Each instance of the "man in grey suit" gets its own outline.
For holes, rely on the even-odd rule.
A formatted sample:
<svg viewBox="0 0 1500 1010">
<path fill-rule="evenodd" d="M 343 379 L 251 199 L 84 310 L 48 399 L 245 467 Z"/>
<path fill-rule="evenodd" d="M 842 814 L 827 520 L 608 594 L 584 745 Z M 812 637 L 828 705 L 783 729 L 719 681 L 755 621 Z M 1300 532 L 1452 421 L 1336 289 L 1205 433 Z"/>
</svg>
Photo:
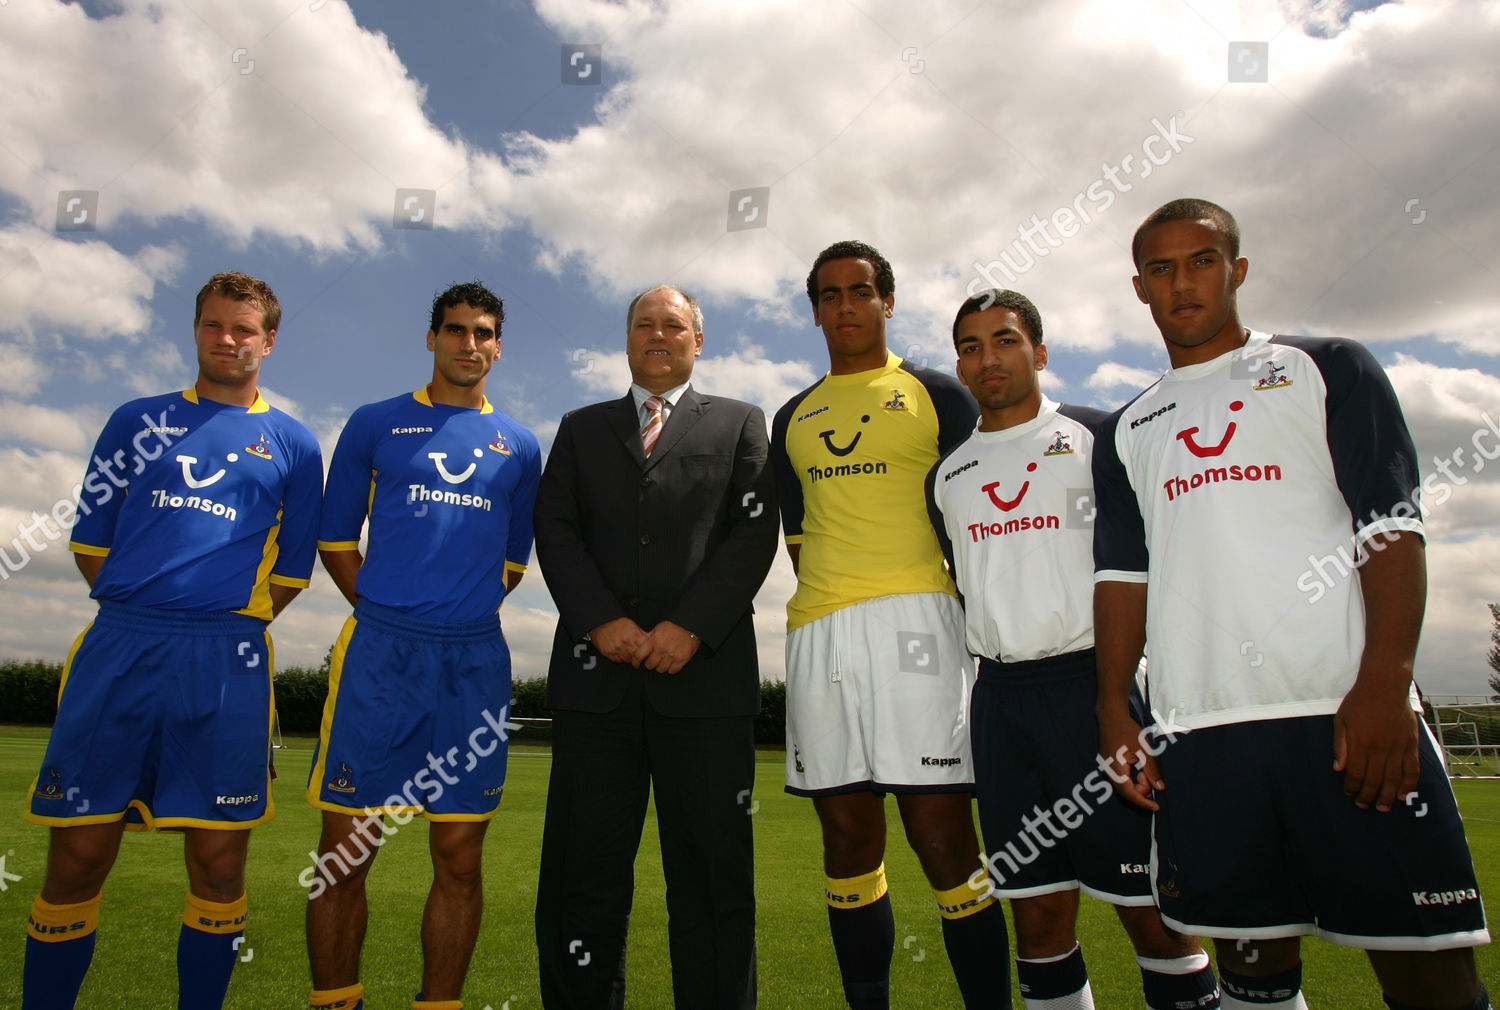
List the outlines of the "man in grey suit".
<svg viewBox="0 0 1500 1010">
<path fill-rule="evenodd" d="M 751 792 L 754 780 L 753 717 L 759 706 L 759 679 L 751 602 L 774 558 L 779 530 L 766 424 L 760 408 L 737 400 L 700 394 L 687 385 L 703 344 L 702 311 L 687 293 L 665 285 L 639 294 L 627 312 L 627 356 L 634 383 L 625 397 L 584 407 L 563 417 L 541 480 L 534 517 L 538 559 L 559 613 L 548 675 L 555 738 L 535 916 L 543 1003 L 549 1010 L 624 1006 L 626 936 L 633 890 L 633 868 L 650 788 L 654 787 L 666 886 L 675 1002 L 678 1007 L 753 1008 L 756 998 Z"/>
</svg>

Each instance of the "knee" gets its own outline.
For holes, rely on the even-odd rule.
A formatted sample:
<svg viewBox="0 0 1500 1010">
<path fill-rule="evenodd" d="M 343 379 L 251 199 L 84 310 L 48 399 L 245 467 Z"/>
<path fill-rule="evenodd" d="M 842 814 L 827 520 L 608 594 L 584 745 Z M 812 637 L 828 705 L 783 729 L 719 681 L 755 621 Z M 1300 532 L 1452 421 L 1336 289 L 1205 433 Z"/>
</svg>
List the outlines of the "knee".
<svg viewBox="0 0 1500 1010">
<path fill-rule="evenodd" d="M 1254 978 L 1290 971 L 1300 963 L 1300 941 L 1295 938 L 1266 940 L 1215 940 L 1216 961 L 1221 969 L 1228 969 L 1236 974 Z"/>
<path fill-rule="evenodd" d="M 938 822 L 921 822 L 905 824 L 906 838 L 930 879 L 935 874 L 947 878 L 960 873 L 966 877 L 979 867 L 977 841 L 971 826 Z"/>
<path fill-rule="evenodd" d="M 883 856 L 885 844 L 885 831 L 883 825 L 868 825 L 855 818 L 838 818 L 823 821 L 823 838 L 825 861 L 834 875 L 849 875 L 874 869 Z M 863 869 L 848 869 L 852 866 Z"/>
<path fill-rule="evenodd" d="M 467 889 L 478 889 L 482 880 L 482 839 L 433 846 L 431 851 L 435 880 L 440 886 Z"/>
</svg>

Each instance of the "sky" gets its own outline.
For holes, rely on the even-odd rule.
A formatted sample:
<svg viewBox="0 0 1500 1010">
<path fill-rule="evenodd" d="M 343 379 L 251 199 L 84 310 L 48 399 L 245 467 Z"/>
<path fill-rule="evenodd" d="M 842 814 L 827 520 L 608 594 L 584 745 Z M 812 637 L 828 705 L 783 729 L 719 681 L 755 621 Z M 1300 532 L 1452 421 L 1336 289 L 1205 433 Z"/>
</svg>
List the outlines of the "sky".
<svg viewBox="0 0 1500 1010">
<path fill-rule="evenodd" d="M 866 0 L 440 1 L 86 2 L 0 0 L 0 511 L 0 657 L 62 659 L 93 609 L 56 521 L 30 527 L 41 551 L 16 538 L 38 513 L 63 515 L 102 423 L 122 401 L 191 385 L 193 295 L 213 272 L 242 269 L 270 282 L 285 309 L 276 347 L 261 373 L 264 395 L 311 427 L 328 455 L 354 407 L 422 387 L 432 373 L 424 338 L 432 295 L 454 282 L 479 278 L 504 298 L 503 355 L 487 382 L 490 400 L 550 444 L 562 412 L 625 392 L 624 312 L 636 290 L 670 281 L 701 299 L 707 334 L 694 385 L 775 408 L 826 371 L 828 358 L 802 287 L 811 260 L 830 242 L 857 237 L 883 250 L 897 274 L 891 349 L 928 367 L 952 367 L 951 317 L 967 292 L 996 283 L 1025 292 L 1040 307 L 1051 357 L 1043 388 L 1057 400 L 1115 408 L 1167 367 L 1161 339 L 1131 288 L 1130 235 L 1151 209 L 1182 195 L 1213 199 L 1238 216 L 1251 269 L 1239 297 L 1242 319 L 1255 330 L 1357 338 L 1371 346 L 1399 393 L 1429 480 L 1427 617 L 1416 671 L 1428 694 L 1484 694 L 1491 600 L 1500 600 L 1500 466 L 1481 455 L 1500 443 L 1500 74 L 1500 4 L 1490 0 L 1181 0 L 1014 2 Z M 323 572 L 273 626 L 279 666 L 318 664 L 348 613 Z M 536 564 L 501 612 L 518 678 L 543 674 L 556 614 Z M 782 553 L 756 600 L 763 677 L 783 677 L 784 607 L 795 580 Z"/>
</svg>

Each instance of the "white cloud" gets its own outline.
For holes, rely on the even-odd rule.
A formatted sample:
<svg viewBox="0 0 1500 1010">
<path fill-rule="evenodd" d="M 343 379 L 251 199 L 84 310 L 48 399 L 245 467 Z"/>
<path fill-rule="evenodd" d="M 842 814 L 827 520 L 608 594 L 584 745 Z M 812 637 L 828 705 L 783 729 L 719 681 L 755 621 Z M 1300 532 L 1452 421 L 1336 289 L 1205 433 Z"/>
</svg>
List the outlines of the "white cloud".
<svg viewBox="0 0 1500 1010">
<path fill-rule="evenodd" d="M 899 307 L 918 328 L 945 328 L 974 270 L 1020 242 L 1018 230 L 1082 200 L 1092 218 L 1075 237 L 1046 242 L 1033 231 L 1034 265 L 1007 283 L 1030 294 L 1069 346 L 1099 350 L 1122 338 L 1154 345 L 1155 329 L 1130 289 L 1129 239 L 1136 225 L 1154 206 L 1192 190 L 1220 200 L 1241 216 L 1253 268 L 1242 298 L 1251 324 L 1381 339 L 1426 332 L 1493 351 L 1500 220 L 1482 157 L 1500 128 L 1500 86 L 1489 57 L 1500 38 L 1500 7 L 1418 0 L 1353 15 L 1342 5 L 1302 25 L 1270 0 L 1189 16 L 1167 0 L 1125 9 L 1104 0 L 1049 5 L 1023 12 L 962 2 L 909 5 L 890 0 L 852 5 L 599 4 L 590 0 L 554 0 L 538 7 L 545 20 L 579 37 L 604 38 L 614 86 L 598 100 L 598 121 L 563 139 L 512 138 L 518 202 L 553 266 L 576 265 L 621 291 L 666 275 L 713 295 L 769 300 L 778 319 L 816 251 L 834 239 L 858 235 L 881 247 L 897 266 Z M 1228 42 L 1270 38 L 1270 83 L 1226 83 Z M 729 190 L 769 185 L 768 228 L 726 232 Z M 1146 176 L 1142 148 L 1157 133 L 1178 134 L 1177 152 Z M 1005 81 L 1047 81 L 1047 88 L 1010 87 L 994 77 L 993 44 L 1006 39 Z M 732 87 L 723 73 L 727 53 L 754 55 L 735 59 Z"/>
<path fill-rule="evenodd" d="M 0 133 L 11 156 L 0 158 L 0 186 L 28 200 L 35 223 L 51 226 L 60 189 L 98 191 L 98 226 L 104 234 L 124 219 L 199 218 L 244 245 L 259 231 L 321 251 L 379 247 L 381 227 L 392 218 L 397 187 L 436 190 L 435 220 L 445 227 L 475 223 L 483 206 L 486 221 L 502 220 L 508 185 L 493 156 L 476 153 L 432 124 L 423 110 L 424 88 L 409 75 L 384 36 L 358 27 L 347 4 L 272 6 L 210 0 L 187 6 L 124 0 L 108 18 L 90 19 L 79 5 L 40 3 L 11 6 L 0 42 L 0 87 L 19 99 L 0 106 Z"/>
<path fill-rule="evenodd" d="M 28 224 L 0 229 L 0 330 L 27 336 L 42 330 L 62 329 L 96 339 L 138 336 L 148 330 L 152 320 L 149 304 L 157 283 L 171 279 L 182 266 L 180 253 L 164 247 L 148 246 L 128 256 L 101 240 L 71 241 Z M 4 170 L 0 167 L 0 188 L 10 188 L 3 178 Z M 8 107 L 26 104 L 13 101 Z M 0 166 L 9 164 L 3 157 Z"/>
<path fill-rule="evenodd" d="M 1124 386 L 1131 394 L 1141 390 L 1155 382 L 1162 373 L 1106 361 L 1100 364 L 1085 382 L 1086 387 L 1109 395 Z"/>
<path fill-rule="evenodd" d="M 64 411 L 37 405 L 0 400 L 0 439 L 46 448 L 82 453 L 92 445 L 99 424 L 88 412 Z"/>
</svg>

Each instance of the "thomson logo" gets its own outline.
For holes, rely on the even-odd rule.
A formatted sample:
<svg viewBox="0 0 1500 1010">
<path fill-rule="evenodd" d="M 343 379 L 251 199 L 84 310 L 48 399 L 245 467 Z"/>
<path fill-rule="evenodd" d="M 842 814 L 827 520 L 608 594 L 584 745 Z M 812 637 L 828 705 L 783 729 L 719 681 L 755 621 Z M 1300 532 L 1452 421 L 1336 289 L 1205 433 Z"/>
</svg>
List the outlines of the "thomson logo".
<svg viewBox="0 0 1500 1010">
<path fill-rule="evenodd" d="M 392 427 L 390 433 L 393 435 L 433 433 L 435 428 L 425 426 L 417 427 Z"/>
<path fill-rule="evenodd" d="M 979 461 L 976 458 L 945 474 L 943 479 L 946 482 L 957 476 L 967 470 L 977 466 Z"/>
<path fill-rule="evenodd" d="M 936 757 L 922 756 L 920 762 L 922 766 L 941 767 L 948 767 L 960 765 L 962 763 L 962 759 L 958 757 Z"/>
<path fill-rule="evenodd" d="M 1170 411 L 1176 409 L 1177 405 L 1175 401 L 1161 408 L 1159 408 L 1151 413 L 1142 417 L 1132 421 L 1130 427 L 1133 429 L 1145 424 Z"/>
</svg>

